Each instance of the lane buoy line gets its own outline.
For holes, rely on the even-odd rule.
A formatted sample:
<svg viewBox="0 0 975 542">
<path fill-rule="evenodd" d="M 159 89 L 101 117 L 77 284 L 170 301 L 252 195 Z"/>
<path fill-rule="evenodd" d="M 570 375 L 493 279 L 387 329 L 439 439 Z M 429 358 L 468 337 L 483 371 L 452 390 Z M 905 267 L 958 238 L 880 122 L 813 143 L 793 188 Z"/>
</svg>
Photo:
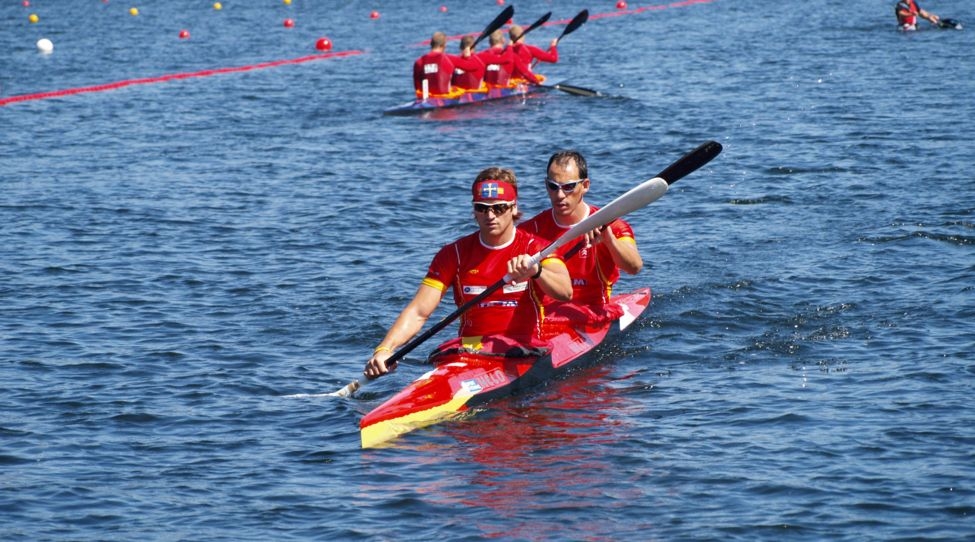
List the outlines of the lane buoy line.
<svg viewBox="0 0 975 542">
<path fill-rule="evenodd" d="M 681 0 L 670 3 L 650 5 L 629 9 L 623 9 L 611 12 L 596 13 L 589 16 L 589 21 L 608 18 L 639 14 L 651 11 L 658 11 L 714 2 L 716 0 Z M 568 24 L 572 19 L 568 18 L 563 20 L 548 21 L 542 25 L 543 27 L 563 25 Z M 478 36 L 480 32 L 469 32 L 469 33 L 447 36 L 448 41 L 454 41 L 462 39 L 465 35 Z M 425 40 L 411 44 L 411 47 L 428 47 L 430 43 L 429 37 Z"/>
<path fill-rule="evenodd" d="M 364 54 L 358 50 L 333 52 L 311 55 L 297 58 L 272 61 L 242 66 L 201 70 L 202 71 L 177 73 L 145 78 L 132 79 L 97 85 L 13 96 L 0 99 L 0 107 L 15 103 L 53 98 L 85 93 L 100 92 L 132 86 L 159 83 L 176 80 L 206 77 L 216 75 L 258 70 L 334 58 L 344 58 Z"/>
</svg>

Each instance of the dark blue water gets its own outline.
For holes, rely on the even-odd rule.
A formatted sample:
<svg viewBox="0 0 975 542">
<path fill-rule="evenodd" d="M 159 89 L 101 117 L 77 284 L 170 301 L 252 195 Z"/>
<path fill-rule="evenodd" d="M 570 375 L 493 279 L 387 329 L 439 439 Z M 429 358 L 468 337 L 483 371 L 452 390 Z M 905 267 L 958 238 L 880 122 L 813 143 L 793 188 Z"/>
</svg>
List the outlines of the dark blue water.
<svg viewBox="0 0 975 542">
<path fill-rule="evenodd" d="M 206 2 L 144 2 L 135 18 L 123 2 L 35 2 L 31 9 L 11 0 L 0 6 L 0 98 L 307 56 L 322 35 L 357 56 L 0 106 L 0 522 L 6 540 L 211 540 L 402 539 L 627 540 L 959 540 L 975 537 L 975 180 L 970 170 L 975 150 L 975 5 L 959 0 L 930 0 L 924 7 L 972 28 L 897 33 L 890 2 L 798 2 L 714 0 L 615 16 L 615 2 L 517 2 L 515 20 L 527 24 L 548 10 L 561 20 L 589 7 L 593 20 L 561 41 L 561 61 L 543 74 L 609 95 L 590 99 L 560 93 L 427 119 L 382 117 L 381 110 L 409 99 L 409 67 L 434 29 L 453 35 L 482 29 L 500 10 L 494 2 L 227 2 L 219 13 Z M 395 374 L 375 382 L 354 399 L 285 397 L 333 391 L 358 376 L 367 356 L 412 294 L 438 246 L 474 228 L 465 194 L 474 175 L 489 164 L 514 167 L 525 186 L 522 209 L 531 214 L 547 205 L 541 182 L 548 155 L 565 146 L 579 149 L 590 159 L 593 203 L 606 203 L 709 138 L 722 142 L 725 152 L 631 219 L 648 266 L 617 289 L 654 288 L 651 310 L 597 367 L 464 420 L 410 433 L 387 448 L 362 451 L 357 437 L 360 417 L 425 370 L 421 360 L 437 341 L 419 348 Z M 562 30 L 556 26 L 535 30 L 532 41 L 544 44 Z M 54 41 L 54 54 L 40 55 L 33 44 L 43 36 Z"/>
</svg>

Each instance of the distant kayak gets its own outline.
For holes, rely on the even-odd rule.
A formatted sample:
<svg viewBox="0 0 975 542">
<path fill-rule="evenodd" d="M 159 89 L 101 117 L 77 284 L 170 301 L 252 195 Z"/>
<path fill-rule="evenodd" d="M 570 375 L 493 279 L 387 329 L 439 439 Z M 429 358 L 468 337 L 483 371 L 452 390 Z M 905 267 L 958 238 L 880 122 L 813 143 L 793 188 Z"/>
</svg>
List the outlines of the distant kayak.
<svg viewBox="0 0 975 542">
<path fill-rule="evenodd" d="M 511 99 L 523 98 L 549 91 L 553 87 L 529 84 L 520 84 L 510 87 L 491 88 L 486 91 L 475 91 L 465 92 L 456 97 L 429 97 L 425 99 L 419 99 L 384 110 L 384 115 L 397 116 L 406 116 L 418 114 L 434 110 L 481 104 L 487 102 Z"/>
</svg>

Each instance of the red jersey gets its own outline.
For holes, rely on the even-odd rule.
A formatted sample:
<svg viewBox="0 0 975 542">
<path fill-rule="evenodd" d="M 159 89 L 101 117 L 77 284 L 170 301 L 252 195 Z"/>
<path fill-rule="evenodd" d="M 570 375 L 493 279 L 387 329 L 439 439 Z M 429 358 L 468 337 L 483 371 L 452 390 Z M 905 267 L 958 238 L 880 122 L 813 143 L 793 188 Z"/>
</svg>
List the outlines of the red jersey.
<svg viewBox="0 0 975 542">
<path fill-rule="evenodd" d="M 428 94 L 433 95 L 449 94 L 451 90 L 451 79 L 454 67 L 449 57 L 445 53 L 437 51 L 431 51 L 415 61 L 413 68 L 413 76 L 414 86 L 417 93 L 422 93 L 422 80 L 428 81 Z"/>
<path fill-rule="evenodd" d="M 532 60 L 537 60 L 543 62 L 558 63 L 558 56 L 557 47 L 552 47 L 547 52 L 535 46 L 522 43 L 517 43 L 510 46 L 513 50 L 514 55 L 524 63 L 530 66 Z"/>
<path fill-rule="evenodd" d="M 916 21 L 919 9 L 914 0 L 900 0 L 895 6 L 895 12 L 900 26 L 912 26 L 916 25 Z"/>
<path fill-rule="evenodd" d="M 510 49 L 499 46 L 495 46 L 476 54 L 485 64 L 484 82 L 492 86 L 507 87 L 514 67 L 514 58 Z"/>
<path fill-rule="evenodd" d="M 513 241 L 502 247 L 488 247 L 481 242 L 479 233 L 475 232 L 443 247 L 433 259 L 423 283 L 444 292 L 449 288 L 453 289 L 454 302 L 459 306 L 469 301 L 503 278 L 507 271 L 507 261 L 520 254 L 533 254 L 548 246 L 543 241 L 524 230 L 516 229 Z M 540 290 L 536 291 L 531 281 L 507 284 L 467 311 L 460 317 L 459 336 L 471 337 L 495 334 L 524 338 L 537 337 L 543 316 Z"/>
<path fill-rule="evenodd" d="M 619 280 L 620 274 L 607 247 L 600 244 L 594 247 L 584 248 L 565 262 L 571 276 L 573 287 L 572 304 L 602 306 L 611 295 L 613 285 Z M 562 227 L 555 220 L 554 211 L 548 210 L 540 213 L 528 221 L 518 226 L 549 242 L 553 242 L 570 229 L 571 225 Z M 618 239 L 626 239 L 635 242 L 632 228 L 627 222 L 618 219 L 611 223 L 610 227 Z M 573 248 L 579 241 L 566 243 L 557 253 L 561 256 Z M 546 306 L 557 302 L 547 297 L 543 300 Z M 594 206 L 590 206 L 590 215 L 599 209 Z"/>
<path fill-rule="evenodd" d="M 485 73 L 485 65 L 482 59 L 476 55 L 472 55 L 468 57 L 448 55 L 454 66 L 454 69 L 451 82 L 454 87 L 470 90 L 475 90 L 480 89 Z"/>
</svg>

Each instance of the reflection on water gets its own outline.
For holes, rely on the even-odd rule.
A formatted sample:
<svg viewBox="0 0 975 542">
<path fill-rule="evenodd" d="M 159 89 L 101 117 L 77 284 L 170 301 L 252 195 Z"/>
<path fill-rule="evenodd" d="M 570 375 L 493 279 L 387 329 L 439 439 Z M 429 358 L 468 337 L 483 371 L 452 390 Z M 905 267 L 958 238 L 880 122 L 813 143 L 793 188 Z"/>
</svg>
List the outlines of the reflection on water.
<svg viewBox="0 0 975 542">
<path fill-rule="evenodd" d="M 448 423 L 425 430 L 436 434 L 436 441 L 413 447 L 405 438 L 397 444 L 397 454 L 412 449 L 418 452 L 411 459 L 454 465 L 449 477 L 418 481 L 413 489 L 431 504 L 450 506 L 462 505 L 473 512 L 467 519 L 470 528 L 489 537 L 510 537 L 527 539 L 576 538 L 597 539 L 622 532 L 619 525 L 606 526 L 600 518 L 588 516 L 583 512 L 597 505 L 602 509 L 618 509 L 645 495 L 635 484 L 619 483 L 620 476 L 626 476 L 612 450 L 628 432 L 625 420 L 635 416 L 626 409 L 639 408 L 606 382 L 612 367 L 602 364 L 574 374 L 527 395 L 502 400 L 467 420 Z M 579 510 L 579 514 L 544 514 L 537 512 Z M 631 527 L 642 529 L 647 528 L 638 521 Z"/>
</svg>

